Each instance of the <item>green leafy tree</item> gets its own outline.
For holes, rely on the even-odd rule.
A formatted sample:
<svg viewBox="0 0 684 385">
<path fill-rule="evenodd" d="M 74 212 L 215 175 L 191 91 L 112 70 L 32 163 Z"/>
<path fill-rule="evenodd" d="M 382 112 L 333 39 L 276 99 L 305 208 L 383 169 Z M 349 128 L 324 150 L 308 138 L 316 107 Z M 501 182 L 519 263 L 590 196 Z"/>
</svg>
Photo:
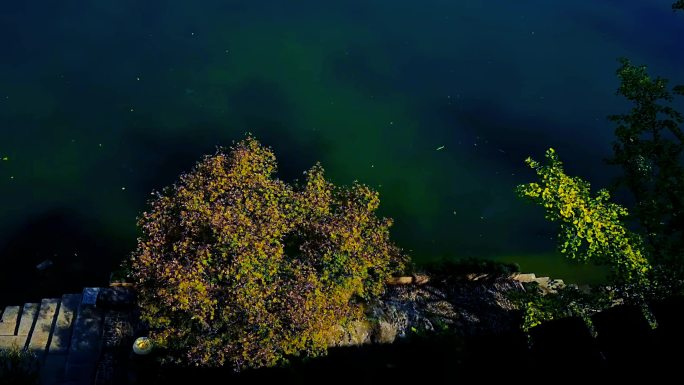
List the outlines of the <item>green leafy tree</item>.
<svg viewBox="0 0 684 385">
<path fill-rule="evenodd" d="M 517 186 L 518 196 L 526 198 L 546 209 L 545 217 L 551 221 L 560 223 L 559 242 L 560 253 L 573 260 L 583 262 L 589 262 L 610 267 L 612 281 L 628 292 L 642 289 L 648 286 L 651 267 L 644 252 L 642 239 L 626 227 L 621 219 L 628 215 L 627 210 L 619 205 L 609 202 L 610 194 L 606 189 L 599 190 L 595 197 L 591 195 L 589 183 L 578 177 L 571 177 L 565 174 L 562 163 L 553 148 L 546 151 L 547 164 L 543 165 L 529 157 L 526 162 L 537 174 L 541 181 Z"/>
<path fill-rule="evenodd" d="M 651 295 L 653 290 L 652 267 L 648 260 L 643 241 L 639 235 L 630 231 L 622 221 L 628 214 L 627 209 L 610 201 L 610 193 L 604 189 L 599 190 L 596 196 L 592 196 L 589 183 L 580 178 L 566 175 L 556 152 L 551 148 L 545 153 L 548 164 L 544 165 L 528 157 L 525 162 L 538 174 L 539 181 L 517 186 L 517 195 L 545 208 L 545 217 L 551 221 L 561 223 L 558 238 L 560 252 L 571 260 L 586 263 L 592 263 L 609 267 L 611 273 L 610 278 L 613 287 L 609 290 L 601 289 L 590 294 L 583 293 L 571 287 L 560 290 L 556 293 L 545 294 L 533 287 L 527 287 L 525 291 L 511 294 L 510 298 L 523 312 L 522 330 L 526 331 L 542 322 L 569 316 L 580 316 L 591 328 L 591 314 L 614 305 L 618 297 L 640 305 L 648 313 L 644 305 L 644 299 Z"/>
<path fill-rule="evenodd" d="M 672 7 L 673 11 L 682 10 L 684 10 L 684 0 L 677 0 L 676 2 L 672 4 Z"/>
<path fill-rule="evenodd" d="M 276 160 L 272 151 L 249 136 L 229 151 L 222 149 L 200 161 L 191 172 L 181 176 L 179 182 L 159 193 L 139 220 L 142 235 L 130 262 L 132 278 L 137 285 L 143 320 L 150 325 L 153 342 L 167 351 L 167 361 L 202 366 L 232 365 L 235 370 L 251 367 L 271 366 L 286 361 L 288 356 L 303 354 L 314 356 L 325 353 L 327 347 L 340 333 L 343 324 L 363 317 L 363 302 L 383 293 L 385 280 L 402 269 L 408 258 L 388 239 L 391 220 L 377 217 L 375 212 L 379 205 L 379 194 L 366 186 L 355 182 L 351 187 L 339 188 L 325 180 L 322 166 L 316 165 L 306 173 L 306 179 L 302 184 L 290 185 L 276 178 Z"/>
<path fill-rule="evenodd" d="M 637 204 L 632 211 L 639 225 L 653 263 L 665 267 L 662 271 L 676 272 L 680 277 L 684 276 L 684 188 L 684 167 L 682 163 L 682 152 L 684 148 L 684 134 L 679 126 L 684 118 L 668 104 L 674 98 L 668 89 L 666 80 L 659 77 L 654 79 L 649 76 L 645 66 L 635 66 L 628 59 L 620 58 L 621 65 L 616 72 L 621 82 L 616 94 L 624 96 L 633 106 L 629 114 L 613 115 L 608 118 L 618 124 L 615 131 L 616 141 L 613 146 L 614 156 L 607 160 L 609 164 L 621 166 L 624 172 L 623 176 L 614 183 L 613 190 L 621 186 L 627 187 L 634 197 Z M 676 94 L 684 94 L 684 87 L 678 86 L 672 91 Z"/>
</svg>

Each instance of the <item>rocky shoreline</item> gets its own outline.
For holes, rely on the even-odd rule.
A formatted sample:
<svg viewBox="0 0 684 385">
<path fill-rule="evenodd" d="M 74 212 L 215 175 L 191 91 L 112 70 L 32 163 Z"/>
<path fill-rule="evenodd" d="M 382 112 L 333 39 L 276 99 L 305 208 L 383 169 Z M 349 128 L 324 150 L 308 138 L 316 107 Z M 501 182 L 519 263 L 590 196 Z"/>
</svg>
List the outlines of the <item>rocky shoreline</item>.
<svg viewBox="0 0 684 385">
<path fill-rule="evenodd" d="M 641 347 L 668 347 L 683 342 L 676 310 L 680 308 L 682 298 L 652 306 L 660 327 L 653 331 L 637 308 L 621 305 L 592 316 L 595 325 L 599 330 L 599 338 L 590 335 L 583 320 L 567 318 L 547 322 L 525 334 L 520 330 L 522 315 L 508 298 L 512 292 L 525 290 L 525 283 L 536 282 L 544 292 L 553 292 L 565 285 L 562 281 L 527 274 L 505 273 L 436 274 L 400 277 L 390 284 L 382 298 L 366 306 L 367 318 L 342 329 L 342 338 L 331 342 L 330 359 L 316 360 L 323 367 L 337 361 L 374 368 L 373 364 L 361 364 L 367 355 L 390 366 L 380 371 L 394 370 L 399 362 L 423 359 L 428 368 L 436 365 L 450 372 L 475 373 L 479 365 L 489 366 L 494 362 L 515 369 L 516 365 L 541 371 L 545 366 L 584 361 L 604 371 L 612 365 L 626 365 L 630 363 L 619 352 L 627 351 L 646 360 L 652 356 Z M 135 298 L 135 287 L 114 285 L 107 288 L 86 288 L 83 295 L 84 301 L 74 309 L 72 328 L 75 337 L 67 349 L 66 366 L 62 375 L 52 376 L 56 381 L 45 383 L 56 384 L 69 383 L 71 356 L 75 346 L 82 350 L 82 331 L 75 330 L 88 324 L 92 337 L 87 349 L 93 376 L 81 372 L 80 379 L 92 378 L 88 384 L 146 383 L 157 380 L 159 375 L 174 375 L 179 369 L 167 368 L 160 372 L 153 355 L 139 356 L 132 353 L 133 339 L 147 334 L 146 326 L 140 320 Z M 439 361 L 442 351 L 431 351 L 442 349 L 455 357 L 455 364 Z M 58 374 L 60 367 L 48 365 L 44 369 Z M 309 372 L 308 366 L 297 369 L 282 369 L 289 370 Z M 615 341 L 631 341 L 626 348 Z M 562 360 L 553 357 L 559 354 L 563 356 Z"/>
<path fill-rule="evenodd" d="M 521 315 L 508 297 L 508 292 L 525 290 L 522 283 L 536 282 L 544 292 L 553 292 L 565 284 L 560 280 L 552 280 L 547 277 L 537 277 L 533 274 L 479 274 L 471 273 L 462 276 L 432 277 L 425 275 L 395 278 L 379 301 L 371 304 L 367 307 L 368 320 L 356 322 L 347 329 L 342 339 L 333 343 L 332 346 L 348 346 L 375 343 L 391 343 L 408 335 L 447 331 L 459 336 L 467 337 L 509 332 L 520 328 Z"/>
</svg>

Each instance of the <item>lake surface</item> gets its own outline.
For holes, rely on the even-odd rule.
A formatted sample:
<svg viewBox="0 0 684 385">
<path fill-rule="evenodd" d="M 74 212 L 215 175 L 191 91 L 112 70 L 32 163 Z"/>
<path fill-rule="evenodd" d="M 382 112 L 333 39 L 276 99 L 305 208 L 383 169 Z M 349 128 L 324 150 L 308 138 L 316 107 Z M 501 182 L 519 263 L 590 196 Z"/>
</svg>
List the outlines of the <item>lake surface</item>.
<svg viewBox="0 0 684 385">
<path fill-rule="evenodd" d="M 6 1 L 0 5 L 0 158 L 0 224 L 0 290 L 6 301 L 21 302 L 105 282 L 110 270 L 134 249 L 137 235 L 135 221 L 153 190 L 169 185 L 205 154 L 241 138 L 248 130 L 274 149 L 280 163 L 280 177 L 292 181 L 319 159 L 334 182 L 346 185 L 357 179 L 381 191 L 381 214 L 395 218 L 394 239 L 419 262 L 445 258 L 478 257 L 520 262 L 524 270 L 582 282 L 593 282 L 601 276 L 596 270 L 569 265 L 555 253 L 555 227 L 543 220 L 543 211 L 514 197 L 514 186 L 535 179 L 523 161 L 529 155 L 541 160 L 546 147 L 556 148 L 569 173 L 587 178 L 596 187 L 603 187 L 619 172 L 601 161 L 610 154 L 614 128 L 605 116 L 626 111 L 630 106 L 616 96 L 618 57 L 625 56 L 676 83 L 684 83 L 684 13 L 672 13 L 669 0 L 541 1 L 350 0 L 342 1 L 132 1 L 45 0 L 40 2 Z M 35 266 L 48 258 L 55 264 L 41 273 Z"/>
</svg>

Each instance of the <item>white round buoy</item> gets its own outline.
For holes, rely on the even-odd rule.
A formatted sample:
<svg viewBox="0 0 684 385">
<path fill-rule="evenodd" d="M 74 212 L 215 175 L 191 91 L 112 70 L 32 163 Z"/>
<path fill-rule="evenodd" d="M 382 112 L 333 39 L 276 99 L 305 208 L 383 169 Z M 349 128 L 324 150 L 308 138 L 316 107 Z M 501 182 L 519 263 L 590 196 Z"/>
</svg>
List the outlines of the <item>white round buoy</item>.
<svg viewBox="0 0 684 385">
<path fill-rule="evenodd" d="M 152 349 L 152 341 L 147 337 L 140 337 L 135 340 L 135 341 L 133 345 L 133 352 L 139 355 L 145 355 L 150 353 Z"/>
</svg>

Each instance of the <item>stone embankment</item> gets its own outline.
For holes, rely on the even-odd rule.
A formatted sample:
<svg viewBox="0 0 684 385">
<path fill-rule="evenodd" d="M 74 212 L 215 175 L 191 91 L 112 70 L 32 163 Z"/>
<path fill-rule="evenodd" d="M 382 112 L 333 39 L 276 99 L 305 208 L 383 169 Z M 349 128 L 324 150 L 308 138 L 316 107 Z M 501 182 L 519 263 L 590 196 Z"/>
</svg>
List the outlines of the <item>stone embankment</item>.
<svg viewBox="0 0 684 385">
<path fill-rule="evenodd" d="M 38 303 L 28 303 L 21 306 L 6 306 L 0 316 L 0 349 L 14 347 L 25 348 L 35 353 L 39 362 L 41 385 L 89 385 L 97 382 L 98 368 L 106 342 L 107 325 L 112 312 L 112 305 L 126 302 L 132 305 L 132 294 L 121 289 L 111 288 L 85 288 L 82 293 L 64 295 L 60 298 L 47 298 Z"/>
</svg>

